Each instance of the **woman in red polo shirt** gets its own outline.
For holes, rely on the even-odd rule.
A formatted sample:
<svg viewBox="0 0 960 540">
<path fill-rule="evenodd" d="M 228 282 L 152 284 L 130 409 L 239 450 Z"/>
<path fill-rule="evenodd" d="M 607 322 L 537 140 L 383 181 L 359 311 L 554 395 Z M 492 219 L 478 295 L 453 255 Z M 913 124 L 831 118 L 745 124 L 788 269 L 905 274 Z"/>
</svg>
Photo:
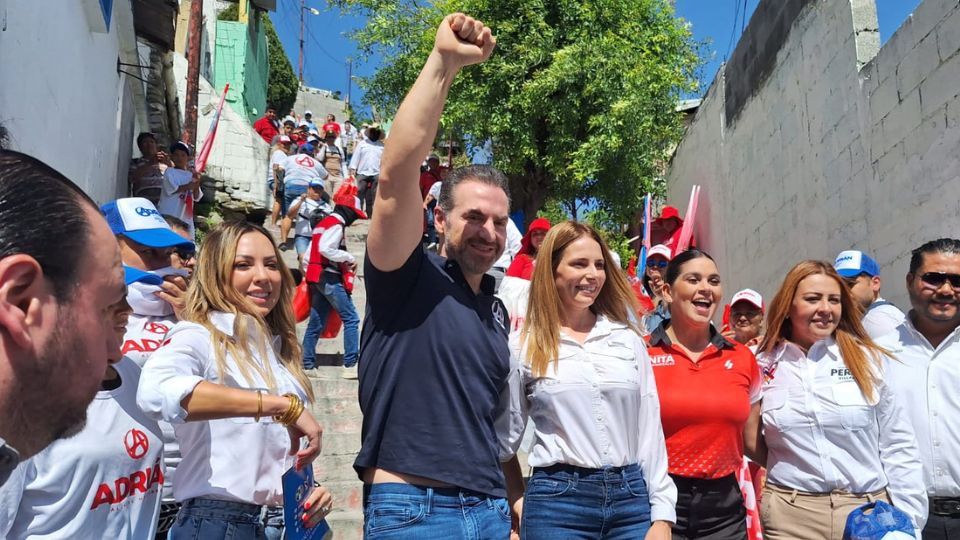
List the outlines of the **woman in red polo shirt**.
<svg viewBox="0 0 960 540">
<path fill-rule="evenodd" d="M 661 418 L 666 442 L 670 475 L 678 488 L 677 521 L 673 531 L 673 540 L 744 540 L 747 535 L 744 502 L 735 476 L 745 453 L 752 457 L 761 443 L 759 434 L 761 377 L 755 357 L 744 345 L 724 339 L 711 323 L 722 296 L 721 280 L 716 264 L 708 254 L 695 248 L 674 257 L 665 270 L 662 298 L 669 304 L 670 319 L 663 321 L 648 338 L 648 347 L 661 405 Z"/>
</svg>

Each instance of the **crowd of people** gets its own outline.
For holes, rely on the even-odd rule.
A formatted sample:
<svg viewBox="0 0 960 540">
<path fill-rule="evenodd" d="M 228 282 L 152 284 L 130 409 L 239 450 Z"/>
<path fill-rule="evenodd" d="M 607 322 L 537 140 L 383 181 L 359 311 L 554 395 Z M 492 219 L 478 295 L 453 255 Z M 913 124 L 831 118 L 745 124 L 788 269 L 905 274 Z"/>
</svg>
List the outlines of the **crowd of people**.
<svg viewBox="0 0 960 540">
<path fill-rule="evenodd" d="M 162 153 L 150 133 L 137 138 L 143 157 L 131 166 L 131 196 L 98 206 L 71 181 L 31 156 L 0 149 L 0 402 L 8 413 L 0 418 L 0 536 L 11 538 L 283 538 L 283 471 L 308 467 L 320 456 L 323 428 L 307 407 L 318 398 L 308 376 L 317 340 L 332 309 L 344 321 L 344 366 L 357 374 L 363 419 L 361 445 L 354 467 L 362 483 L 365 538 L 742 540 L 756 531 L 738 476 L 746 463 L 765 473 L 758 516 L 765 539 L 846 540 L 852 518 L 870 520 L 878 540 L 886 530 L 926 539 L 960 539 L 960 239 L 931 240 L 913 248 L 905 281 L 911 309 L 905 314 L 881 296 L 880 266 L 863 250 L 843 250 L 830 263 L 805 259 L 794 264 L 769 302 L 753 289 L 740 290 L 724 305 L 724 271 L 703 247 L 677 247 L 678 215 L 665 207 L 640 276 L 628 275 L 599 232 L 585 223 L 534 219 L 523 235 L 509 218 L 510 193 L 504 174 L 485 164 L 445 170 L 430 153 L 447 94 L 458 70 L 489 59 L 497 40 L 481 21 L 456 13 L 444 19 L 418 79 L 400 106 L 387 145 L 374 125 L 349 153 L 342 144 L 347 127 L 323 126 L 324 139 L 311 141 L 312 114 L 279 127 L 272 109 L 254 127 L 274 147 L 270 170 L 278 206 L 270 220 L 288 219 L 278 238 L 261 225 L 236 220 L 214 227 L 196 244 L 191 204 L 202 196 L 186 144 Z M 358 258 L 346 249 L 345 230 L 359 219 L 370 219 L 363 273 L 368 298 L 362 327 L 350 296 Z M 310 322 L 301 345 L 292 304 L 296 278 L 281 258 L 290 228 L 311 298 Z M 333 493 L 317 484 L 297 512 L 306 527 L 314 527 L 333 510 Z M 518 457 L 526 433 L 531 438 L 526 476 Z"/>
</svg>

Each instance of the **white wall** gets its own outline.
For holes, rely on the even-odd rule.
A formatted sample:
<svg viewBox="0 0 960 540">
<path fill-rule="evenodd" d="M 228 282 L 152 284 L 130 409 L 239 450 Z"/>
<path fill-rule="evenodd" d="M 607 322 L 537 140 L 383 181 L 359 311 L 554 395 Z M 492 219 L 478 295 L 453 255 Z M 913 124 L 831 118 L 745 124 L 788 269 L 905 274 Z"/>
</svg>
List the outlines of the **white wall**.
<svg viewBox="0 0 960 540">
<path fill-rule="evenodd" d="M 136 90 L 131 84 L 140 82 L 117 73 L 118 55 L 127 63 L 138 63 L 130 0 L 115 0 L 109 33 L 98 33 L 91 30 L 85 4 L 98 4 L 97 0 L 49 0 L 44 2 L 10 1 L 0 3 L 6 26 L 0 32 L 0 120 L 11 133 L 11 148 L 39 158 L 78 184 L 98 202 L 104 202 L 126 193 L 126 169 L 133 146 L 131 136 L 136 116 L 146 112 L 137 109 Z M 137 68 L 123 68 L 135 73 Z"/>
<path fill-rule="evenodd" d="M 753 287 L 770 298 L 791 266 L 806 257 L 831 261 L 841 249 L 863 249 L 878 259 L 884 280 L 883 295 L 903 308 L 910 307 L 904 286 L 910 250 L 929 240 L 945 236 L 960 237 L 960 9 L 956 0 L 924 0 L 896 34 L 877 53 L 876 14 L 873 0 L 811 1 L 794 20 L 767 76 L 751 89 L 739 112 L 728 123 L 730 78 L 757 77 L 746 69 L 722 67 L 676 153 L 668 177 L 668 201 L 685 209 L 691 184 L 701 184 L 706 207 L 698 217 L 697 235 L 702 245 L 718 260 L 728 296 L 742 287 Z M 768 34 L 764 27 L 777 26 L 753 16 L 741 44 Z M 763 50 L 763 41 L 753 44 L 752 51 Z M 781 0 L 762 0 L 762 5 Z"/>
</svg>

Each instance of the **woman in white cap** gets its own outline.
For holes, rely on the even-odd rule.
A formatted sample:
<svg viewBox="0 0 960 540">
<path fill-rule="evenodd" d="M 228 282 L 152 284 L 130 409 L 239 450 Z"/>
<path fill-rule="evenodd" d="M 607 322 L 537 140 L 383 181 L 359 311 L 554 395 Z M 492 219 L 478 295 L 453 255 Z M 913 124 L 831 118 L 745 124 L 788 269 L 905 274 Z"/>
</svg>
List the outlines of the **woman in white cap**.
<svg viewBox="0 0 960 540">
<path fill-rule="evenodd" d="M 655 310 L 644 318 L 643 325 L 647 335 L 658 327 L 662 322 L 670 318 L 670 314 L 667 304 L 662 300 L 661 291 L 664 282 L 663 275 L 668 264 L 672 258 L 672 253 L 670 248 L 662 244 L 658 244 L 651 247 L 647 254 L 647 258 L 642 282 L 646 293 L 654 300 Z"/>
</svg>

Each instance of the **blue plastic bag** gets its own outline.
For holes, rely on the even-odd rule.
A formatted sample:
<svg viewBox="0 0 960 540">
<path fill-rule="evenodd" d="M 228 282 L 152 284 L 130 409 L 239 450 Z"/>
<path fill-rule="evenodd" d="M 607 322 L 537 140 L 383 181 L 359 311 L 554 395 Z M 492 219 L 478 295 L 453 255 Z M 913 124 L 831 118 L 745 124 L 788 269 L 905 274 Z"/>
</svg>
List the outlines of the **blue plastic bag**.
<svg viewBox="0 0 960 540">
<path fill-rule="evenodd" d="M 850 513 L 847 519 L 843 536 L 843 540 L 894 540 L 915 538 L 913 525 L 906 513 L 883 501 L 876 501 L 862 506 Z"/>
</svg>

